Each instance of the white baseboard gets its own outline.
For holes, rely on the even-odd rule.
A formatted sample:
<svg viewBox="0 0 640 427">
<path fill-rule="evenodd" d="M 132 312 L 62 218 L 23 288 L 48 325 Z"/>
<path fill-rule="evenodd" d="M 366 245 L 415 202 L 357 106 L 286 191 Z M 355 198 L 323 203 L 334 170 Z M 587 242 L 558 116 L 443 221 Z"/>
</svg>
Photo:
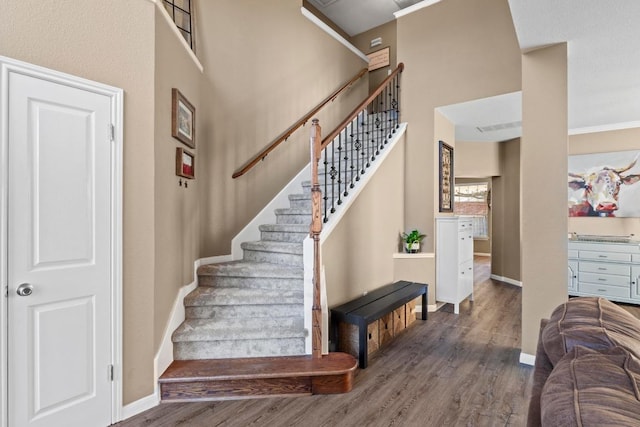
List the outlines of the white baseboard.
<svg viewBox="0 0 640 427">
<path fill-rule="evenodd" d="M 503 282 L 520 287 L 522 287 L 522 283 L 523 282 L 512 279 L 505 277 L 492 274 L 491 274 L 490 278 L 494 280 L 500 281 Z"/>
<path fill-rule="evenodd" d="M 527 354 L 522 352 L 520 353 L 519 362 L 522 364 L 533 366 L 535 365 L 535 356 L 530 354 Z"/>
<path fill-rule="evenodd" d="M 159 404 L 159 395 L 157 391 L 150 395 L 133 402 L 127 405 L 123 406 L 121 413 L 122 417 L 120 421 L 124 420 L 139 414 L 145 411 L 153 408 Z"/>
</svg>

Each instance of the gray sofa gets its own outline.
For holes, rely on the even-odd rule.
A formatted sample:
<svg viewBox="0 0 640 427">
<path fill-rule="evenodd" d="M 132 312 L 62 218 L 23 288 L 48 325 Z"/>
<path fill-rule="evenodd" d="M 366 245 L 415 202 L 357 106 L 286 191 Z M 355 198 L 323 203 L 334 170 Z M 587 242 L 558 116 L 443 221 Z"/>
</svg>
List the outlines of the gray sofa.
<svg viewBox="0 0 640 427">
<path fill-rule="evenodd" d="M 527 427 L 548 426 L 558 427 L 571 426 L 617 426 L 640 426 L 640 320 L 606 299 L 593 297 L 582 297 L 572 299 L 556 308 L 549 319 L 541 322 L 540 335 L 537 348 L 532 391 L 527 422 Z"/>
</svg>

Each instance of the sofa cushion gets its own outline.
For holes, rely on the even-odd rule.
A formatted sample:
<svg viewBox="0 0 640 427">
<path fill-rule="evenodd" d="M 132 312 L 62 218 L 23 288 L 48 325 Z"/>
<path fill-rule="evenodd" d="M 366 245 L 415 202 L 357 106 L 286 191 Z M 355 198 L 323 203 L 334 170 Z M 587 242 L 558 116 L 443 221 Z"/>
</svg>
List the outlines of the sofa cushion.
<svg viewBox="0 0 640 427">
<path fill-rule="evenodd" d="M 573 348 L 566 356 L 559 361 L 545 383 L 541 397 L 541 425 L 558 427 L 565 426 L 615 426 L 619 427 L 640 425 L 640 392 L 637 387 L 640 380 L 640 362 L 624 348 L 616 347 L 601 352 L 577 346 Z"/>
<path fill-rule="evenodd" d="M 616 346 L 624 347 L 640 359 L 640 320 L 622 308 L 603 298 L 593 297 L 581 297 L 572 299 L 556 308 L 542 332 L 543 347 L 549 359 L 554 366 L 569 351 L 576 346 L 582 346 L 593 349 L 606 349 Z"/>
</svg>

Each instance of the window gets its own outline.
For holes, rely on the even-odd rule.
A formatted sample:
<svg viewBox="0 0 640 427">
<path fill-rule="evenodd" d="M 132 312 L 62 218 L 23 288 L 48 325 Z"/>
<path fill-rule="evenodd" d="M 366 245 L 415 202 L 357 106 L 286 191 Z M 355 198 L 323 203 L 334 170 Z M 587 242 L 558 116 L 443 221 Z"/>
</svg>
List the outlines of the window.
<svg viewBox="0 0 640 427">
<path fill-rule="evenodd" d="M 488 183 L 480 183 L 466 184 L 455 184 L 454 203 L 454 214 L 471 217 L 473 221 L 473 232 L 474 238 L 488 238 L 489 193 Z"/>
<path fill-rule="evenodd" d="M 165 8 L 173 20 L 178 29 L 193 51 L 194 45 L 193 41 L 191 0 L 163 0 Z"/>
</svg>

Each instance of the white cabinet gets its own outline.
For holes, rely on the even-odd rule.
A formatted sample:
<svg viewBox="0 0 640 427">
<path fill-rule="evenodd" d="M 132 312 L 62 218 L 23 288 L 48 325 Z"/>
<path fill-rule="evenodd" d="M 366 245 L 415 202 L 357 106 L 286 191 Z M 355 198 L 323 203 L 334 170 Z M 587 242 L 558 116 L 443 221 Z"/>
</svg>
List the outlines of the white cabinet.
<svg viewBox="0 0 640 427">
<path fill-rule="evenodd" d="M 454 304 L 454 313 L 459 314 L 459 303 L 468 297 L 473 301 L 473 232 L 471 219 L 460 217 L 438 217 L 436 221 L 436 301 Z"/>
<path fill-rule="evenodd" d="M 569 295 L 580 296 L 601 296 L 611 300 L 622 302 L 640 304 L 640 292 L 638 281 L 640 274 L 640 246 L 637 242 L 631 243 L 598 242 L 588 241 L 569 241 L 568 248 L 569 267 L 568 290 Z"/>
</svg>

